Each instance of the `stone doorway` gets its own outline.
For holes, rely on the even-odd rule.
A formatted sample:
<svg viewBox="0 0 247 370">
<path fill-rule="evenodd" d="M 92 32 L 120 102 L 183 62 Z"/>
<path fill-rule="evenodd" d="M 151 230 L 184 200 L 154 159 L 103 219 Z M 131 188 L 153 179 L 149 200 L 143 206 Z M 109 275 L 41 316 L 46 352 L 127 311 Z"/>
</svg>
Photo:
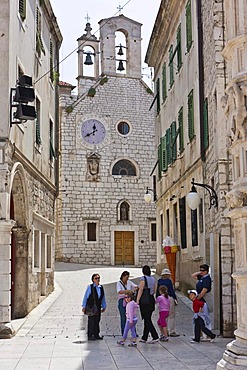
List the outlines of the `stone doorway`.
<svg viewBox="0 0 247 370">
<path fill-rule="evenodd" d="M 11 307 L 11 319 L 24 318 L 28 313 L 28 238 L 30 230 L 27 227 L 28 224 L 27 199 L 25 188 L 24 172 L 21 165 L 15 172 L 12 184 L 12 188 L 10 200 L 10 219 L 15 221 L 15 225 L 12 229 L 11 240 L 11 301 L 10 303 Z"/>
<path fill-rule="evenodd" d="M 114 236 L 115 244 L 114 242 L 115 248 L 115 265 L 134 265 L 134 232 L 132 231 L 115 231 Z"/>
</svg>

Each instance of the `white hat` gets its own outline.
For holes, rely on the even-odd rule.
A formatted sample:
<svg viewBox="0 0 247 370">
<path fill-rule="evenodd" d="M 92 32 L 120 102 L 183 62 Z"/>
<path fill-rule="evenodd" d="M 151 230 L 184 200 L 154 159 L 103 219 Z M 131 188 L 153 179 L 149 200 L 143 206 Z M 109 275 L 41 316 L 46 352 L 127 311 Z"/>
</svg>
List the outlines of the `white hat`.
<svg viewBox="0 0 247 370">
<path fill-rule="evenodd" d="M 171 273 L 169 269 L 163 269 L 161 273 L 161 275 L 171 275 Z"/>
<path fill-rule="evenodd" d="M 188 290 L 188 294 L 192 293 L 196 295 L 197 296 L 198 296 L 198 292 L 195 290 Z"/>
</svg>

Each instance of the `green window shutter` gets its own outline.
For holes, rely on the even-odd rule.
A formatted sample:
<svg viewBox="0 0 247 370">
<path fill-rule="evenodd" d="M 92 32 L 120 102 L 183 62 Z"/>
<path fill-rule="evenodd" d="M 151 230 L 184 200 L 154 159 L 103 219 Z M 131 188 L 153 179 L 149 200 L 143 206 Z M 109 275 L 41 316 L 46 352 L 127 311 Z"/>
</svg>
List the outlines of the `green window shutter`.
<svg viewBox="0 0 247 370">
<path fill-rule="evenodd" d="M 50 142 L 50 161 L 51 161 L 56 157 L 54 147 L 54 128 L 53 123 L 50 119 L 50 130 L 49 134 Z"/>
<path fill-rule="evenodd" d="M 162 70 L 162 93 L 163 101 L 165 101 L 167 97 L 167 88 L 166 73 L 166 63 L 164 63 Z"/>
<path fill-rule="evenodd" d="M 173 86 L 174 82 L 174 74 L 173 57 L 173 46 L 172 44 L 169 50 L 169 64 L 170 80 L 170 89 Z"/>
<path fill-rule="evenodd" d="M 40 145 L 41 143 L 41 138 L 40 121 L 40 102 L 36 97 L 36 123 L 35 121 L 36 135 L 35 140 L 37 145 Z"/>
<path fill-rule="evenodd" d="M 173 163 L 177 158 L 177 153 L 176 132 L 176 121 L 173 121 L 171 125 L 171 162 Z"/>
<path fill-rule="evenodd" d="M 162 146 L 160 142 L 160 145 L 158 147 L 158 177 L 161 178 L 162 168 Z"/>
<path fill-rule="evenodd" d="M 178 71 L 179 71 L 182 65 L 182 57 L 181 40 L 181 24 L 180 24 L 177 31 L 177 65 Z"/>
<path fill-rule="evenodd" d="M 41 14 L 38 7 L 36 7 L 36 51 L 39 57 L 41 56 L 41 51 L 45 56 L 45 51 L 41 35 Z"/>
<path fill-rule="evenodd" d="M 156 82 L 156 87 L 157 103 L 157 113 L 161 112 L 160 111 L 160 79 L 158 78 Z"/>
<path fill-rule="evenodd" d="M 167 158 L 166 141 L 166 134 L 165 136 L 161 138 L 161 142 L 162 156 L 162 171 L 167 171 L 168 167 Z"/>
<path fill-rule="evenodd" d="M 23 22 L 26 18 L 26 0 L 19 0 L 19 13 L 22 20 Z"/>
<path fill-rule="evenodd" d="M 204 101 L 203 117 L 203 121 L 204 137 L 204 149 L 207 150 L 209 146 L 209 136 L 208 119 L 208 102 L 207 97 Z"/>
<path fill-rule="evenodd" d="M 194 102 L 193 95 L 193 91 L 192 89 L 188 96 L 188 132 L 189 140 L 191 141 L 193 139 L 194 135 Z"/>
<path fill-rule="evenodd" d="M 188 53 L 192 45 L 192 19 L 191 4 L 191 0 L 189 0 L 186 6 L 186 41 L 187 51 Z"/>
<path fill-rule="evenodd" d="M 50 41 L 50 78 L 53 83 L 54 79 L 54 70 L 53 61 L 54 57 L 53 52 L 53 43 L 51 39 Z"/>
<path fill-rule="evenodd" d="M 181 153 L 184 149 L 184 135 L 183 118 L 183 107 L 181 107 L 178 114 L 178 118 L 179 132 L 179 152 Z"/>
<path fill-rule="evenodd" d="M 167 165 L 171 164 L 171 131 L 170 126 L 166 131 L 166 147 L 167 161 Z"/>
</svg>

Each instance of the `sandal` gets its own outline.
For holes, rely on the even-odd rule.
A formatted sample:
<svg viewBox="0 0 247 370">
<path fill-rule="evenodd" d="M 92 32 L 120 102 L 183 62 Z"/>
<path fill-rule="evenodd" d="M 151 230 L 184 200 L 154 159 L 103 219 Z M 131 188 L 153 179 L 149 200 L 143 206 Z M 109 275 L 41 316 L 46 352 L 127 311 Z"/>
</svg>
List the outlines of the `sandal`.
<svg viewBox="0 0 247 370">
<path fill-rule="evenodd" d="M 117 344 L 122 346 L 125 345 L 125 342 L 121 340 L 116 342 L 118 343 Z"/>
</svg>

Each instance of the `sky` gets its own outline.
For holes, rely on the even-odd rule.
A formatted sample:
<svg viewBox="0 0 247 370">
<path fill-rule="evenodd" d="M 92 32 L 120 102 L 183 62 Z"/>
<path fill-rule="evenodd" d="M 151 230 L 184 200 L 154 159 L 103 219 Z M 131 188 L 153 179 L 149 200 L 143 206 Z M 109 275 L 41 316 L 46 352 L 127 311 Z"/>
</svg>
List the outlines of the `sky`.
<svg viewBox="0 0 247 370">
<path fill-rule="evenodd" d="M 87 15 L 89 16 L 93 34 L 95 33 L 96 37 L 99 38 L 98 23 L 101 19 L 119 15 L 118 8 L 120 4 L 122 8 L 121 14 L 143 24 L 142 29 L 142 40 L 143 80 L 152 88 L 152 80 L 150 74 L 150 70 L 144 60 L 150 38 L 161 1 L 162 0 L 73 0 L 50 0 L 51 4 L 63 37 L 63 42 L 60 51 L 60 61 L 77 48 L 77 39 L 83 34 L 85 34 L 85 26 L 87 22 Z M 60 80 L 76 85 L 78 84 L 76 78 L 78 74 L 77 63 L 77 53 L 76 51 L 64 61 L 60 65 Z"/>
</svg>

